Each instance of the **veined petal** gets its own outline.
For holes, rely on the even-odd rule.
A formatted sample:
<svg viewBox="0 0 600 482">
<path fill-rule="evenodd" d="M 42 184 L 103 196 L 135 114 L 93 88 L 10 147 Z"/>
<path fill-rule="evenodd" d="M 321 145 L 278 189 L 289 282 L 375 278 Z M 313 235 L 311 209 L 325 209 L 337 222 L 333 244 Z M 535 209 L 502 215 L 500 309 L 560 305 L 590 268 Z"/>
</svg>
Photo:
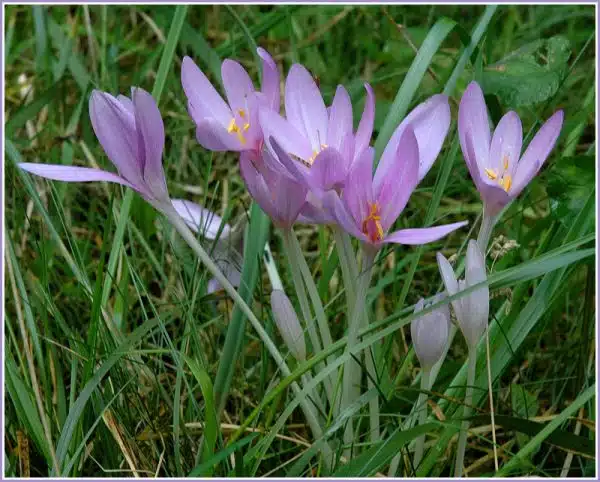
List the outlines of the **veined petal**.
<svg viewBox="0 0 600 482">
<path fill-rule="evenodd" d="M 364 107 L 362 115 L 356 132 L 355 141 L 355 146 L 354 155 L 357 156 L 365 149 L 369 147 L 374 125 L 375 111 L 375 98 L 373 90 L 369 84 L 365 83 L 366 95 Z"/>
<path fill-rule="evenodd" d="M 306 137 L 291 123 L 275 112 L 264 108 L 259 110 L 259 121 L 264 134 L 264 138 L 269 145 L 269 138 L 272 137 L 277 140 L 278 144 L 287 152 L 306 161 L 312 157 L 312 149 L 310 144 Z"/>
<path fill-rule="evenodd" d="M 143 159 L 139 159 L 138 143 L 139 141 L 134 118 L 122 103 L 109 94 L 94 89 L 90 97 L 89 109 L 92 126 L 97 137 L 108 157 L 118 170 L 121 175 L 130 182 L 138 185 L 142 185 L 143 173 Z"/>
<path fill-rule="evenodd" d="M 495 130 L 492 138 L 489 156 L 489 160 L 490 168 L 496 172 L 499 177 L 502 173 L 507 172 L 512 175 L 519 159 L 522 145 L 522 125 L 519 117 L 514 111 L 510 111 L 502 117 Z"/>
<path fill-rule="evenodd" d="M 338 151 L 335 148 L 329 147 L 319 153 L 314 160 L 312 167 L 309 170 L 311 182 L 311 186 L 314 186 L 325 191 L 332 189 L 337 189 L 342 187 L 346 179 L 347 174 L 346 166 L 344 160 Z"/>
<path fill-rule="evenodd" d="M 564 117 L 563 111 L 559 110 L 548 119 L 541 128 L 530 143 L 520 160 L 514 172 L 513 187 L 511 191 L 514 196 L 518 195 L 535 175 L 539 170 L 552 150 L 560 134 Z M 531 168 L 532 164 L 535 168 Z"/>
<path fill-rule="evenodd" d="M 327 145 L 327 136 L 328 114 L 319 89 L 310 73 L 300 64 L 294 64 L 288 74 L 285 87 L 285 111 L 287 119 L 301 132 L 303 132 L 310 143 L 312 151 L 320 152 L 322 145 Z"/>
<path fill-rule="evenodd" d="M 353 129 L 352 105 L 350 97 L 347 91 L 342 85 L 338 85 L 336 91 L 331 107 L 329 115 L 327 138 L 327 146 L 340 150 L 343 142 L 348 134 L 351 134 Z"/>
<path fill-rule="evenodd" d="M 389 242 L 406 245 L 420 245 L 439 240 L 455 230 L 468 224 L 467 220 L 462 222 L 425 228 L 415 228 L 399 230 L 389 234 L 385 237 L 384 242 Z"/>
<path fill-rule="evenodd" d="M 374 186 L 374 196 L 381 209 L 381 225 L 385 233 L 395 221 L 406 205 L 418 182 L 419 164 L 419 151 L 417 139 L 410 124 L 402 133 L 393 162 L 388 162 L 385 168 L 385 176 L 380 179 L 378 190 Z M 379 174 L 380 165 L 377 170 L 375 177 Z"/>
<path fill-rule="evenodd" d="M 459 106 L 458 125 L 458 129 L 461 146 L 463 154 L 467 160 L 467 143 L 466 139 L 469 138 L 472 146 L 472 151 L 474 159 L 469 158 L 467 162 L 476 164 L 481 173 L 485 168 L 489 168 L 490 132 L 487 110 L 482 90 L 476 82 L 472 81 L 467 88 L 464 93 Z"/>
<path fill-rule="evenodd" d="M 245 183 L 248 190 L 253 198 L 267 215 L 273 219 L 276 219 L 278 213 L 273 202 L 273 198 L 269 189 L 263 177 L 258 171 L 250 159 L 245 156 L 240 156 L 240 173 Z"/>
<path fill-rule="evenodd" d="M 329 191 L 323 195 L 323 206 L 326 212 L 348 233 L 362 241 L 368 242 L 368 238 L 362 233 L 353 217 L 346 209 L 344 205 L 335 191 Z"/>
<path fill-rule="evenodd" d="M 183 88 L 189 103 L 190 114 L 196 124 L 200 123 L 203 119 L 210 118 L 214 119 L 223 126 L 226 127 L 232 118 L 232 114 L 231 110 L 214 87 L 190 57 L 185 56 L 182 63 L 181 78 Z"/>
<path fill-rule="evenodd" d="M 217 237 L 219 230 L 223 224 L 221 231 L 220 238 L 224 238 L 228 236 L 231 228 L 228 224 L 224 224 L 222 218 L 215 213 L 195 203 L 181 199 L 173 199 L 172 204 L 177 212 L 191 229 L 196 232 L 200 232 L 206 239 L 213 240 Z"/>
<path fill-rule="evenodd" d="M 197 124 L 196 137 L 201 146 L 208 150 L 217 151 L 241 151 L 245 149 L 245 145 L 241 143 L 237 136 L 233 133 L 229 133 L 225 127 L 217 120 L 213 118 L 207 118 L 200 120 Z"/>
<path fill-rule="evenodd" d="M 268 105 L 274 112 L 278 113 L 280 108 L 280 75 L 276 63 L 265 49 L 258 47 L 257 52 L 262 60 L 262 77 L 261 90 L 265 97 Z"/>
<path fill-rule="evenodd" d="M 136 187 L 118 175 L 98 169 L 74 166 L 69 166 L 49 164 L 25 163 L 19 163 L 18 167 L 28 172 L 51 180 L 55 180 L 67 182 L 86 182 L 103 181 L 116 183 L 138 190 Z"/>
<path fill-rule="evenodd" d="M 308 190 L 304 185 L 292 180 L 285 176 L 277 176 L 278 179 L 268 186 L 272 193 L 273 203 L 277 211 L 277 215 L 274 222 L 282 227 L 291 227 L 295 222 L 302 208 L 306 202 L 306 198 Z"/>
<path fill-rule="evenodd" d="M 230 107 L 239 115 L 243 117 L 248 115 L 247 98 L 255 91 L 252 81 L 244 68 L 236 61 L 229 59 L 225 59 L 222 64 L 221 72 L 224 87 Z M 244 115 L 240 114 L 239 110 L 244 110 Z"/>
<path fill-rule="evenodd" d="M 139 88 L 135 88 L 132 94 L 136 123 L 136 127 L 140 136 L 140 140 L 138 148 L 138 152 L 143 149 L 144 165 L 143 175 L 146 185 L 155 198 L 163 200 L 167 199 L 168 195 L 165 177 L 162 164 L 162 157 L 164 146 L 165 135 L 163 121 L 159 110 L 152 96 L 147 92 Z"/>
<path fill-rule="evenodd" d="M 366 219 L 369 213 L 369 203 L 374 202 L 374 197 L 372 187 L 372 174 L 374 153 L 374 149 L 370 147 L 363 151 L 361 155 L 354 162 L 346 180 L 346 184 L 342 196 L 345 205 L 358 226 Z"/>
</svg>

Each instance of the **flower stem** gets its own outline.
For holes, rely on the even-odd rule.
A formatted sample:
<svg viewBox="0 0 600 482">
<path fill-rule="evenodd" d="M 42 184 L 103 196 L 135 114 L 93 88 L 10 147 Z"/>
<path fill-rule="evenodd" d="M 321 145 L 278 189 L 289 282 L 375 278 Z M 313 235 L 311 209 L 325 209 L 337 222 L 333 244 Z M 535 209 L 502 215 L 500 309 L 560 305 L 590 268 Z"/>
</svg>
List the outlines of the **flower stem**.
<svg viewBox="0 0 600 482">
<path fill-rule="evenodd" d="M 465 419 L 471 415 L 471 410 L 473 391 L 475 380 L 476 358 L 476 346 L 472 347 L 469 347 L 468 362 L 467 383 L 464 401 L 463 418 L 458 442 L 455 466 L 454 471 L 454 477 L 462 477 L 465 452 L 467 440 L 467 431 L 470 424 L 468 420 Z"/>
<path fill-rule="evenodd" d="M 361 318 L 365 308 L 366 294 L 371 280 L 373 263 L 376 252 L 366 248 L 364 251 L 362 271 L 359 277 L 358 285 L 354 307 L 352 311 L 348 327 L 346 353 L 349 353 L 354 347 L 357 341 Z M 344 363 L 341 411 L 343 411 L 350 405 L 352 396 L 352 382 L 356 379 L 354 374 L 358 374 L 357 377 L 360 380 L 361 367 L 351 357 Z M 349 418 L 344 435 L 344 444 L 347 445 L 351 443 L 353 439 L 353 431 L 351 419 Z"/>
<path fill-rule="evenodd" d="M 418 398 L 417 404 L 417 408 L 419 412 L 419 425 L 423 425 L 426 423 L 427 413 L 427 395 L 425 392 L 429 390 L 430 369 L 423 369 L 421 373 L 421 391 Z M 424 452 L 425 434 L 419 437 L 416 441 L 415 453 L 414 454 L 413 465 L 415 469 L 419 466 L 421 460 Z"/>
<path fill-rule="evenodd" d="M 338 226 L 336 225 L 332 228 L 338 254 L 346 296 L 348 310 L 355 305 L 356 281 L 358 277 L 358 270 L 349 235 Z"/>
<path fill-rule="evenodd" d="M 497 220 L 498 216 L 491 216 L 487 214 L 484 208 L 483 216 L 477 240 L 477 243 L 480 249 L 484 256 L 486 252 L 492 232 Z"/>
<path fill-rule="evenodd" d="M 229 281 L 209 256 L 180 216 L 174 211 L 164 209 L 164 213 L 174 227 L 206 267 L 242 310 L 265 345 L 284 377 L 290 376 L 291 372 L 284 359 L 256 316 Z M 319 439 L 323 436 L 323 432 L 312 406 L 302 391 L 298 383 L 294 382 L 291 386 L 293 391 L 299 398 L 299 402 L 313 433 L 314 439 Z M 327 445 L 323 445 L 323 454 L 326 460 L 331 460 L 331 448 Z"/>
</svg>

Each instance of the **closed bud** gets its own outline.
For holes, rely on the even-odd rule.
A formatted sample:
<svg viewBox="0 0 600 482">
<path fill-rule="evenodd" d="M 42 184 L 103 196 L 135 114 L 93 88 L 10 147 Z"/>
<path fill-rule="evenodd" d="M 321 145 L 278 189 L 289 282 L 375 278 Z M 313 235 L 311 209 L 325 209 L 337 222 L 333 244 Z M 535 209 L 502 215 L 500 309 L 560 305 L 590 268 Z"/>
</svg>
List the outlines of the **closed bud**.
<svg viewBox="0 0 600 482">
<path fill-rule="evenodd" d="M 450 326 L 450 314 L 448 304 L 441 306 L 433 311 L 414 318 L 411 324 L 411 335 L 416 354 L 423 370 L 430 370 L 433 365 L 441 358 L 448 342 Z M 427 307 L 437 303 L 443 299 L 444 295 L 437 295 L 432 302 L 426 305 L 423 299 L 419 300 L 415 307 L 415 313 L 418 313 Z"/>
<path fill-rule="evenodd" d="M 275 322 L 281 335 L 290 351 L 298 361 L 304 361 L 306 358 L 306 348 L 304 334 L 296 313 L 289 299 L 282 290 L 273 290 L 271 294 L 271 306 Z"/>
<path fill-rule="evenodd" d="M 451 302 L 457 318 L 458 324 L 470 348 L 474 348 L 482 337 L 487 326 L 489 314 L 489 287 L 485 285 Z M 441 253 L 437 254 L 438 264 L 447 292 L 451 296 L 487 280 L 486 274 L 485 261 L 476 241 L 470 240 L 467 249 L 465 279 L 457 280 L 451 265 Z"/>
</svg>

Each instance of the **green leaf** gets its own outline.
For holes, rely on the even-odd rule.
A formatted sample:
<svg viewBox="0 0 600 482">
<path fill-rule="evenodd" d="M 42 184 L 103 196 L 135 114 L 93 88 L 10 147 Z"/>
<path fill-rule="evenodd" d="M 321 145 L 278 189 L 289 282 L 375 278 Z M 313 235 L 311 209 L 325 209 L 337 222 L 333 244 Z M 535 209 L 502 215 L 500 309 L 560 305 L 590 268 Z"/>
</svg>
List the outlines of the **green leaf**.
<svg viewBox="0 0 600 482">
<path fill-rule="evenodd" d="M 569 40 L 561 36 L 556 36 L 548 39 L 541 39 L 530 43 L 513 52 L 502 60 L 485 68 L 481 80 L 484 92 L 496 94 L 506 106 L 515 107 L 540 103 L 552 97 L 557 91 L 568 66 L 567 62 L 571 53 Z"/>
<path fill-rule="evenodd" d="M 377 443 L 359 456 L 353 459 L 346 465 L 342 467 L 334 473 L 334 476 L 341 477 L 366 477 L 375 476 L 376 472 L 390 462 L 400 451 L 402 447 L 414 439 L 429 432 L 433 431 L 437 428 L 437 424 L 429 423 L 407 430 L 397 432 L 386 440 Z"/>
<path fill-rule="evenodd" d="M 213 457 L 195 468 L 190 472 L 189 477 L 199 476 L 204 473 L 218 463 L 228 458 L 233 453 L 252 442 L 260 434 L 256 433 L 252 433 L 252 434 L 228 446 Z"/>
<path fill-rule="evenodd" d="M 518 384 L 511 384 L 511 404 L 513 412 L 517 415 L 526 419 L 530 418 L 536 415 L 539 409 L 539 404 L 536 396 L 526 390 Z M 524 447 L 531 438 L 521 433 L 517 433 L 517 440 L 519 447 Z"/>
</svg>

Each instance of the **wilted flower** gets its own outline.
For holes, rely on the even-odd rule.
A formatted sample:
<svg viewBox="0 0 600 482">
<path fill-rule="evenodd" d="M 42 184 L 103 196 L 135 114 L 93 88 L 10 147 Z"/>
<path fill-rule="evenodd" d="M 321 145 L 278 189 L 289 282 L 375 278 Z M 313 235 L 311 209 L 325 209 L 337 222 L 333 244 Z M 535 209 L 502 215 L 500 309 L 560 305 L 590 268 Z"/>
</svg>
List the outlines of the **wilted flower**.
<svg viewBox="0 0 600 482">
<path fill-rule="evenodd" d="M 60 165 L 28 163 L 19 163 L 20 168 L 32 173 L 49 179 L 70 182 L 108 181 L 118 183 L 134 189 L 149 202 L 160 210 L 169 209 L 171 205 L 169 199 L 162 163 L 162 156 L 165 138 L 163 121 L 155 101 L 149 93 L 139 88 L 132 88 L 132 99 L 120 95 L 116 98 L 107 93 L 94 90 L 89 100 L 89 109 L 92 126 L 96 135 L 108 157 L 118 170 L 118 174 L 92 168 Z"/>
<path fill-rule="evenodd" d="M 417 357 L 423 370 L 429 370 L 440 359 L 443 354 L 448 341 L 450 326 L 450 314 L 448 305 L 446 304 L 429 313 L 414 318 L 411 324 L 411 336 Z M 425 305 L 424 299 L 421 298 L 415 307 L 414 313 L 417 313 L 429 306 L 440 302 L 444 297 L 444 295 L 434 297 L 433 301 Z"/>
<path fill-rule="evenodd" d="M 534 137 L 522 156 L 522 128 L 519 116 L 513 110 L 504 115 L 491 136 L 486 106 L 482 90 L 476 81 L 472 81 L 464 93 L 459 106 L 458 129 L 462 151 L 468 168 L 485 206 L 486 215 L 495 216 L 513 199 L 520 193 L 537 173 L 553 148 L 560 133 L 563 121 L 563 111 L 559 110 L 550 117 Z"/>
<path fill-rule="evenodd" d="M 296 313 L 289 299 L 283 291 L 279 290 L 273 290 L 271 294 L 271 306 L 275 322 L 285 343 L 295 358 L 299 361 L 304 361 L 306 358 L 306 346 L 303 331 Z"/>
<path fill-rule="evenodd" d="M 419 180 L 419 152 L 417 140 L 412 127 L 407 126 L 397 144 L 393 159 L 383 165 L 380 163 L 373 179 L 372 174 L 374 152 L 372 148 L 365 149 L 357 160 L 349 175 L 341 198 L 332 190 L 324 198 L 324 206 L 342 228 L 366 244 L 378 249 L 384 243 L 394 243 L 410 245 L 424 244 L 439 239 L 458 228 L 467 224 L 467 221 L 427 228 L 402 229 L 388 234 L 388 230 L 393 224 L 406 205 Z M 385 170 L 385 175 L 380 174 L 381 169 Z"/>
<path fill-rule="evenodd" d="M 486 329 L 489 316 L 489 287 L 485 285 L 451 302 L 457 318 L 458 324 L 470 348 L 475 347 Z M 467 249 L 465 279 L 457 281 L 454 271 L 448 261 L 441 253 L 437 253 L 437 260 L 443 281 L 449 296 L 453 295 L 487 280 L 486 273 L 485 260 L 476 241 L 470 239 Z"/>
<path fill-rule="evenodd" d="M 262 60 L 262 91 L 257 93 L 247 71 L 237 62 L 229 59 L 223 60 L 221 72 L 227 100 L 226 103 L 203 73 L 189 57 L 185 57 L 182 64 L 181 80 L 188 102 L 188 110 L 197 127 L 196 134 L 198 141 L 204 148 L 215 151 L 246 151 L 257 157 L 262 145 L 263 137 L 258 118 L 258 106 L 279 112 L 280 100 L 279 73 L 276 64 L 268 53 L 259 47 L 257 51 Z"/>
<path fill-rule="evenodd" d="M 241 270 L 243 259 L 240 253 L 242 249 L 242 237 L 240 233 L 222 220 L 220 216 L 197 204 L 186 200 L 174 199 L 172 203 L 176 211 L 193 231 L 199 233 L 206 239 L 214 242 L 211 253 L 215 263 L 234 287 L 239 287 L 241 280 Z M 210 278 L 207 287 L 207 292 L 212 293 L 221 289 L 221 284 L 214 278 Z"/>
</svg>

